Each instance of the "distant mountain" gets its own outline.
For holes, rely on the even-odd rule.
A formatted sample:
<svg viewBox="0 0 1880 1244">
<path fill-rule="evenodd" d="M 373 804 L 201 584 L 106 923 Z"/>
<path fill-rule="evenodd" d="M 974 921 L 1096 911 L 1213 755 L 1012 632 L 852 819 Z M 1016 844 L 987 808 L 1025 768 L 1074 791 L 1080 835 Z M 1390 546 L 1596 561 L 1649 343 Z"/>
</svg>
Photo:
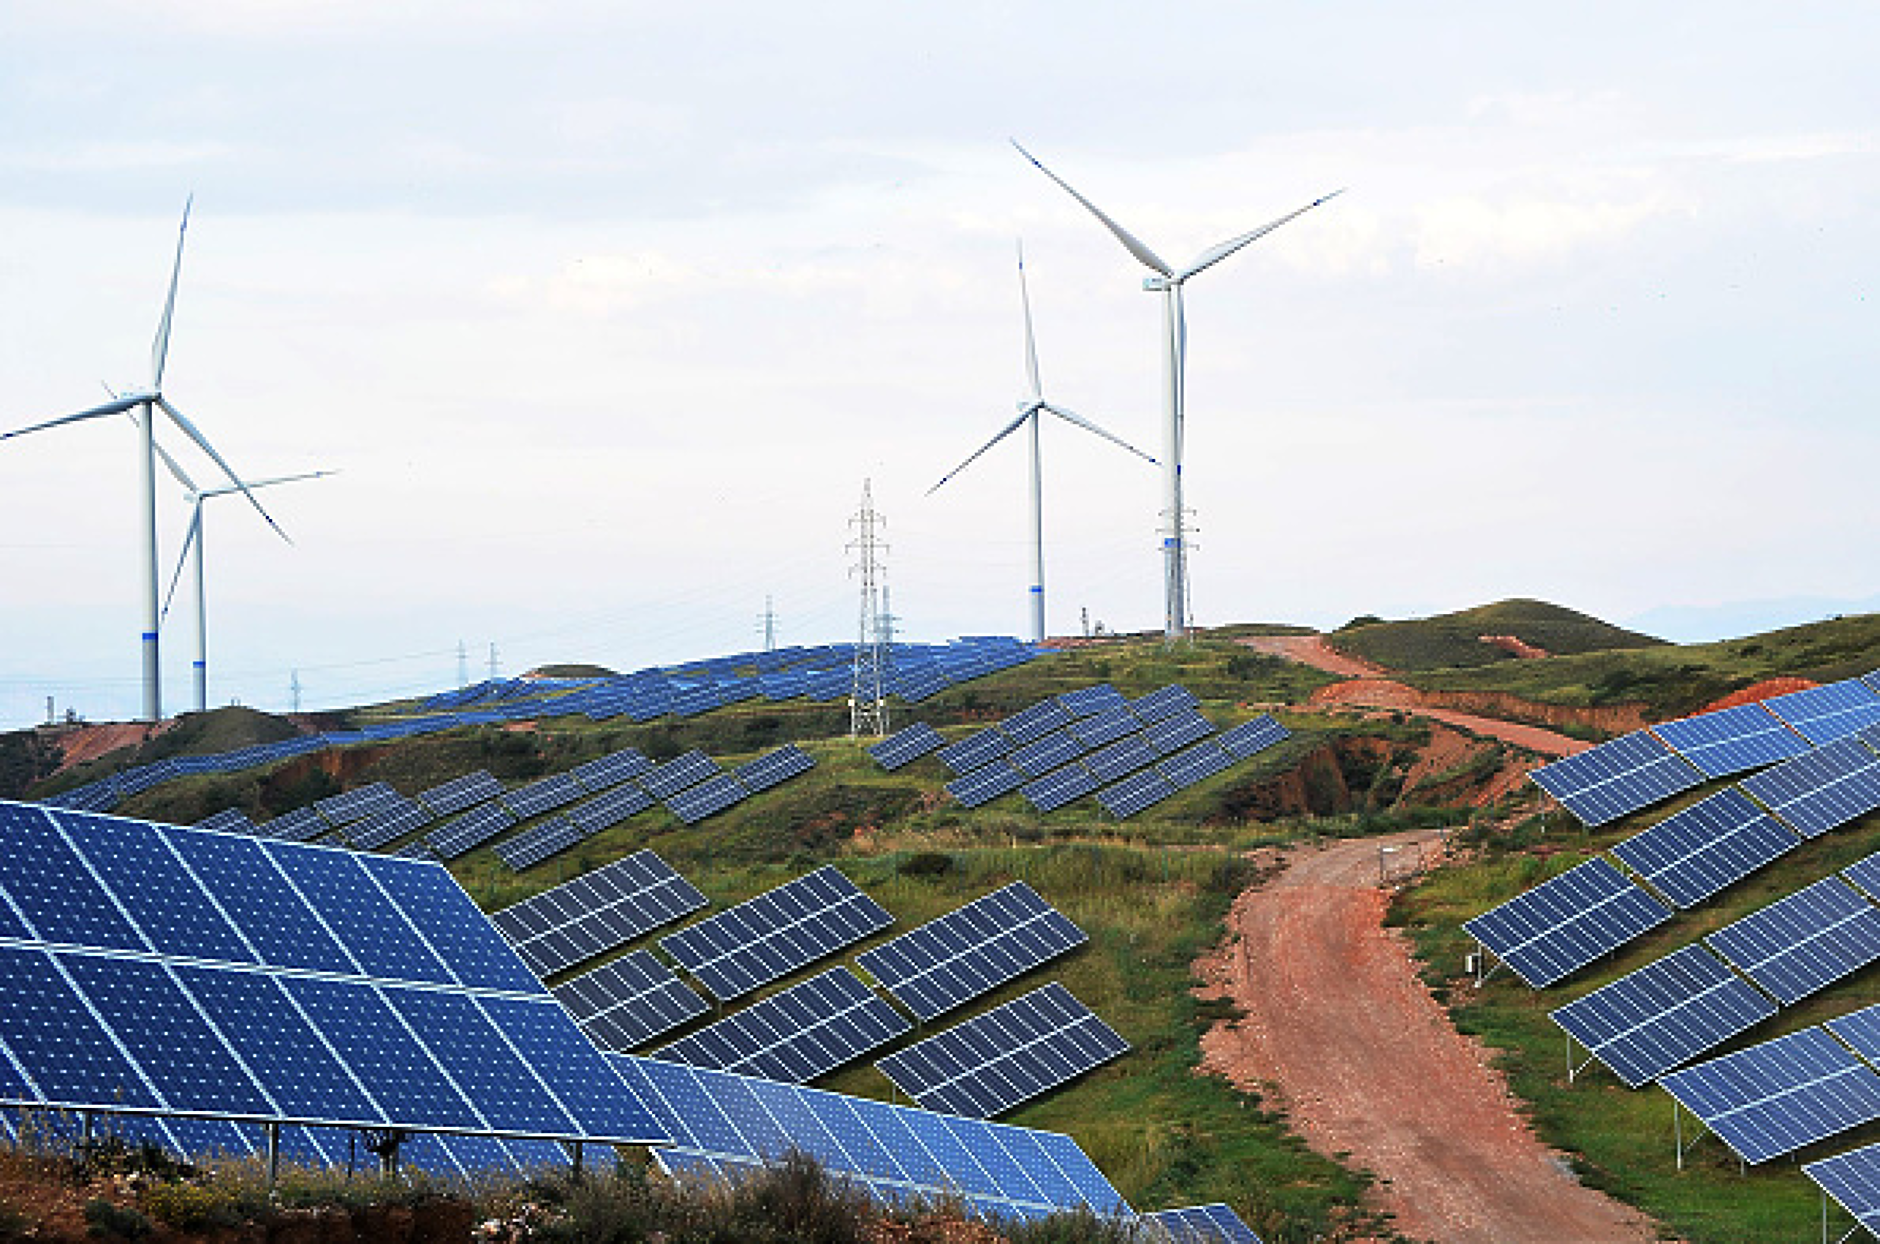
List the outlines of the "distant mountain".
<svg viewBox="0 0 1880 1244">
<path fill-rule="evenodd" d="M 1823 597 L 1798 597 L 1730 602 L 1705 606 L 1661 606 L 1625 619 L 1627 626 L 1659 635 L 1678 643 L 1699 643 L 1741 637 L 1832 618 L 1880 612 L 1880 594 L 1860 599 L 1835 599 Z"/>
<path fill-rule="evenodd" d="M 1663 645 L 1664 641 L 1558 605 L 1530 599 L 1515 599 L 1428 618 L 1402 621 L 1357 620 L 1330 636 L 1334 647 L 1395 670 L 1414 671 L 1482 666 L 1521 659 L 1511 649 L 1523 645 L 1556 656 Z M 1519 639 L 1520 645 L 1487 642 L 1491 637 Z"/>
</svg>

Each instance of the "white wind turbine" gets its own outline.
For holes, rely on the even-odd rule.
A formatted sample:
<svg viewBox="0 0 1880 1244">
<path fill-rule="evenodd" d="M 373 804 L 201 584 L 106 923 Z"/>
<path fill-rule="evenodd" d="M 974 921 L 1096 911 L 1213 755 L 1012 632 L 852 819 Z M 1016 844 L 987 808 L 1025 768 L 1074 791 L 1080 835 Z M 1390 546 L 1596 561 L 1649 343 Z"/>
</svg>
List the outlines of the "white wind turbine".
<svg viewBox="0 0 1880 1244">
<path fill-rule="evenodd" d="M 1185 639 L 1189 624 L 1182 467 L 1183 457 L 1186 334 L 1182 287 L 1186 281 L 1279 227 L 1344 192 L 1337 190 L 1247 233 L 1229 239 L 1204 251 L 1186 267 L 1176 270 L 1013 140 L 1015 149 L 1098 219 L 1138 261 L 1155 273 L 1143 281 L 1143 289 L 1164 295 L 1163 357 L 1164 361 L 1164 490 L 1168 525 L 1163 542 L 1165 569 L 1165 642 L 1172 643 Z"/>
<path fill-rule="evenodd" d="M 172 475 L 182 486 L 192 513 L 185 539 L 161 612 L 161 619 L 166 620 L 186 567 L 190 569 L 194 583 L 196 620 L 196 651 L 192 667 L 195 712 L 207 711 L 207 620 L 204 560 L 204 503 L 213 498 L 332 475 L 334 471 L 320 470 L 206 489 L 199 488 L 175 459 L 158 444 L 154 449 Z"/>
<path fill-rule="evenodd" d="M 158 643 L 159 626 L 154 433 L 157 410 L 161 411 L 191 440 L 222 469 L 236 489 L 242 491 L 275 531 L 287 538 L 231 468 L 188 419 L 163 396 L 162 384 L 190 206 L 186 201 L 168 292 L 152 349 L 152 379 L 147 389 L 117 397 L 106 404 L 0 435 L 1 440 L 96 418 L 131 412 L 140 433 L 138 441 L 138 504 L 142 525 L 140 583 L 144 617 L 141 638 L 142 674 L 142 720 L 155 722 L 161 718 L 161 672 Z"/>
<path fill-rule="evenodd" d="M 1043 642 L 1046 633 L 1043 567 L 1043 536 L 1041 463 L 1039 426 L 1041 413 L 1050 413 L 1099 436 L 1154 464 L 1156 460 L 1074 412 L 1047 402 L 1042 395 L 1028 294 L 1025 281 L 1021 246 L 1018 265 L 1024 321 L 1027 394 L 1018 401 L 1018 416 L 928 491 L 930 496 L 1001 440 L 1023 426 L 1027 429 L 1029 456 L 1029 515 L 1031 530 L 1031 580 L 1029 591 L 1033 642 Z"/>
</svg>

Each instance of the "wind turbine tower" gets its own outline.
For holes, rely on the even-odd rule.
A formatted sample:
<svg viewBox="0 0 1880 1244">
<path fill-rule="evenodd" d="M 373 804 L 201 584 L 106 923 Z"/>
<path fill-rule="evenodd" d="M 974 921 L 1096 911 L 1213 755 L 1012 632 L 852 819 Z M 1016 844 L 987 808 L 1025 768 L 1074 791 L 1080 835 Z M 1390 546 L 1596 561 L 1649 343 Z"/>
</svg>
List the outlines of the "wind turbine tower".
<svg viewBox="0 0 1880 1244">
<path fill-rule="evenodd" d="M 1187 639 L 1189 629 L 1183 470 L 1186 332 L 1182 290 L 1187 281 L 1267 234 L 1343 192 L 1336 190 L 1256 229 L 1226 240 L 1204 251 L 1184 268 L 1175 269 L 1013 140 L 1019 153 L 1090 212 L 1152 275 L 1143 281 L 1145 291 L 1162 294 L 1164 307 L 1162 342 L 1164 381 L 1164 503 L 1167 522 L 1163 542 L 1165 570 L 1165 642 L 1171 644 Z"/>
<path fill-rule="evenodd" d="M 1156 460 L 1083 417 L 1046 401 L 1042 393 L 1021 245 L 1018 255 L 1018 273 L 1023 313 L 1027 391 L 1017 402 L 1018 416 L 927 491 L 930 496 L 1005 437 L 1023 427 L 1026 431 L 1028 458 L 1030 550 L 1031 554 L 1029 597 L 1033 643 L 1042 643 L 1046 637 L 1041 458 L 1039 428 L 1042 414 L 1049 413 L 1105 439 L 1153 464 Z"/>
</svg>

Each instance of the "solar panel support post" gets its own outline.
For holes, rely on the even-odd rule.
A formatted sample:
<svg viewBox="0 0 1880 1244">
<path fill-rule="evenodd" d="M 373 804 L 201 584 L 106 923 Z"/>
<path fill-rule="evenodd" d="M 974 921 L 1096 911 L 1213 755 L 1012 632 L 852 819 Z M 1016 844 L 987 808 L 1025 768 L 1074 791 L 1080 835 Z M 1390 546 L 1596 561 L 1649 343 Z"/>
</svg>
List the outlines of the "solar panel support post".
<svg viewBox="0 0 1880 1244">
<path fill-rule="evenodd" d="M 279 1174 L 280 1154 L 280 1122 L 270 1121 L 265 1124 L 267 1187 L 272 1191 L 276 1186 Z"/>
</svg>

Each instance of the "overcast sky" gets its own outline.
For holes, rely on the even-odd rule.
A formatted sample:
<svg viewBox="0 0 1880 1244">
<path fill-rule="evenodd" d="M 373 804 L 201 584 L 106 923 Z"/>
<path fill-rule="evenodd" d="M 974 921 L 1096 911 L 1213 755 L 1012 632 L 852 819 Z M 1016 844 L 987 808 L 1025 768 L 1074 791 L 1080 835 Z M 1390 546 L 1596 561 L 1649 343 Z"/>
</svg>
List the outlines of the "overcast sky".
<svg viewBox="0 0 1880 1244">
<path fill-rule="evenodd" d="M 784 644 L 852 639 L 858 604 L 848 541 L 865 479 L 885 520 L 892 607 L 909 639 L 1025 633 L 1024 451 L 1015 437 L 932 497 L 925 490 L 1012 417 L 1023 379 L 1014 240 L 1024 238 L 1046 394 L 1153 453 L 1160 449 L 1159 305 L 1117 243 L 1007 145 L 1013 136 L 1173 262 L 1342 186 L 1350 189 L 1191 284 L 1187 493 L 1199 534 L 1191 572 L 1197 623 L 1417 615 L 1533 595 L 1682 638 L 1877 606 L 1880 128 L 1871 65 L 1880 19 L 1860 5 L 792 4 L 499 3 L 494 0 L 147 0 L 0 5 L 0 428 L 28 425 L 144 382 L 184 197 L 195 194 L 165 390 L 244 474 L 336 468 L 340 476 L 263 493 L 291 548 L 233 498 L 209 503 L 211 700 L 283 709 L 296 669 L 310 708 L 454 686 L 463 642 L 473 676 L 561 659 L 632 668 L 756 647 L 767 598 Z M 41 719 L 47 695 L 97 720 L 135 713 L 138 672 L 134 431 L 115 419 L 0 444 L 0 728 Z M 1161 626 L 1156 470 L 1061 424 L 1044 429 L 1048 620 L 1054 633 Z M 193 617 L 179 604 L 164 632 L 165 709 L 186 707 Z M 160 493 L 165 583 L 187 516 L 167 482 Z"/>
</svg>

